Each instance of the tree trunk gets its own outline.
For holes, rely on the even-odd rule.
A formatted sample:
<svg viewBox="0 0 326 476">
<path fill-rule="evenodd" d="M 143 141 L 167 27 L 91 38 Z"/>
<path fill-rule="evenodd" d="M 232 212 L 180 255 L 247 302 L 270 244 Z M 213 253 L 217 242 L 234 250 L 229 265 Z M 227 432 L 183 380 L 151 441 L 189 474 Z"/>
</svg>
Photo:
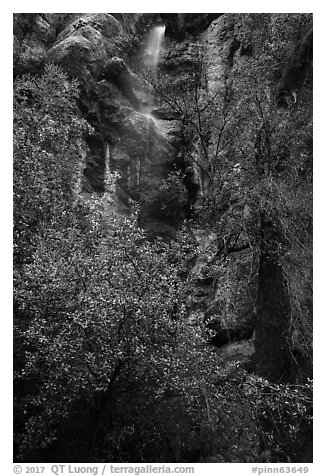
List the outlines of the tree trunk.
<svg viewBox="0 0 326 476">
<path fill-rule="evenodd" d="M 259 267 L 258 282 L 257 319 L 255 331 L 255 345 L 256 373 L 260 376 L 272 382 L 285 382 L 289 381 L 290 373 L 290 355 L 287 337 L 289 329 L 290 319 L 290 305 L 286 282 L 279 259 L 278 249 L 280 241 L 280 237 L 275 226 L 270 222 L 263 218 L 261 232 L 262 234 L 260 263 Z"/>
</svg>

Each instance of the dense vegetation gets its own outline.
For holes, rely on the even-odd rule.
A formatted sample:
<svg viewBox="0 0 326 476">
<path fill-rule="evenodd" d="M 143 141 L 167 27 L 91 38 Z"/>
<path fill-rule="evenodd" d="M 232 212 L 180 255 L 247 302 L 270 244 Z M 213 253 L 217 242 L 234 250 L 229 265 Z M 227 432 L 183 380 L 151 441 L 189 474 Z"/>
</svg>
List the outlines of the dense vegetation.
<svg viewBox="0 0 326 476">
<path fill-rule="evenodd" d="M 140 196 L 140 205 L 128 217 L 109 212 L 108 193 L 98 196 L 82 193 L 84 140 L 93 129 L 78 113 L 79 86 L 58 67 L 49 64 L 41 75 L 20 75 L 14 83 L 14 269 L 15 391 L 14 444 L 16 461 L 214 462 L 301 462 L 311 459 L 312 381 L 312 302 L 311 281 L 312 223 L 311 201 L 312 183 L 311 79 L 308 60 L 311 23 L 310 15 L 281 15 L 277 24 L 271 24 L 268 16 L 244 15 L 241 34 L 250 46 L 231 71 L 223 95 L 207 86 L 204 53 L 198 48 L 198 68 L 188 74 L 186 81 L 171 81 L 168 70 L 155 79 L 149 78 L 161 103 L 177 116 L 182 124 L 183 169 L 173 170 L 159 187 Z M 188 326 L 186 300 L 191 288 L 191 267 L 200 250 L 189 229 L 216 236 L 210 246 L 214 276 L 234 313 L 249 303 L 256 308 L 255 339 L 255 360 L 221 364 L 212 342 L 214 333 L 208 318 L 198 326 Z M 149 237 L 139 225 L 152 212 L 178 229 L 172 239 Z M 189 169 L 196 170 L 200 179 L 197 199 L 189 196 Z M 105 177 L 113 185 L 115 174 Z"/>
</svg>

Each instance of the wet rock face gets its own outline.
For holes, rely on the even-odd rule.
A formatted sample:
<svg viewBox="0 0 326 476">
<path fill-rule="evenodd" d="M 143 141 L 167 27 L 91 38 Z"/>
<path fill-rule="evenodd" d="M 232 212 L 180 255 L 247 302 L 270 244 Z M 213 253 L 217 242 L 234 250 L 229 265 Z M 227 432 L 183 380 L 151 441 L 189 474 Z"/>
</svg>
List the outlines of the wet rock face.
<svg viewBox="0 0 326 476">
<path fill-rule="evenodd" d="M 140 81 L 138 77 L 128 68 L 125 62 L 121 58 L 117 57 L 113 57 L 106 62 L 103 70 L 100 75 L 98 79 L 103 80 L 103 79 L 113 84 L 118 88 L 121 93 L 131 104 L 135 109 L 140 109 L 141 99 L 137 97 L 136 91 L 138 86 L 140 86 Z"/>
</svg>

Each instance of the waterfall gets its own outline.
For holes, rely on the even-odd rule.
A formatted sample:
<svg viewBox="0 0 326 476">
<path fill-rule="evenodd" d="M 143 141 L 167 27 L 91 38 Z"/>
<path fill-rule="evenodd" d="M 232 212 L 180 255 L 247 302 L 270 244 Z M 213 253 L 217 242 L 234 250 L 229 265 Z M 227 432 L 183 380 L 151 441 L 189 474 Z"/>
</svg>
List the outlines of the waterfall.
<svg viewBox="0 0 326 476">
<path fill-rule="evenodd" d="M 163 49 L 163 45 L 165 30 L 165 25 L 160 25 L 153 28 L 150 32 L 147 39 L 144 53 L 143 58 L 144 64 L 149 68 L 156 79 L 157 69 L 160 59 L 161 53 Z"/>
<path fill-rule="evenodd" d="M 143 62 L 151 76 L 152 80 L 157 81 L 157 69 L 162 55 L 165 31 L 165 25 L 159 25 L 154 27 L 153 27 L 149 33 L 145 42 L 145 48 L 142 55 Z M 162 131 L 159 123 L 156 118 L 152 115 L 153 103 L 150 90 L 148 90 L 146 94 L 146 106 L 142 108 L 142 113 L 145 117 L 147 128 L 147 132 L 148 138 L 152 132 L 158 135 L 162 135 Z M 148 139 L 147 141 L 146 157 L 149 155 L 148 144 Z"/>
</svg>

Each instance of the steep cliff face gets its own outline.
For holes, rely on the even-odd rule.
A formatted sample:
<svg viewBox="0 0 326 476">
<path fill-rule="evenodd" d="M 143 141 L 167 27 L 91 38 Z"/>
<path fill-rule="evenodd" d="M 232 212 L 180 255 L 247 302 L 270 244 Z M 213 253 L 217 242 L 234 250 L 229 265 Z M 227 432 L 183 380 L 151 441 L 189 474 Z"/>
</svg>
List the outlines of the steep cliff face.
<svg viewBox="0 0 326 476">
<path fill-rule="evenodd" d="M 192 212 L 205 198 L 209 185 L 208 173 L 204 174 L 200 159 L 201 141 L 197 138 L 191 143 L 190 160 L 185 149 L 186 126 L 185 111 L 177 105 L 188 94 L 199 73 L 201 77 L 200 91 L 202 95 L 225 97 L 231 75 L 258 51 L 254 27 L 240 14 L 103 14 L 35 14 L 15 16 L 14 62 L 16 75 L 28 72 L 38 74 L 47 63 L 57 63 L 72 77 L 78 78 L 81 92 L 79 103 L 80 114 L 94 127 L 94 133 L 86 138 L 83 154 L 86 158 L 83 189 L 85 193 L 103 193 L 108 190 L 108 176 L 114 172 L 118 174 L 114 200 L 115 206 L 121 213 L 128 212 L 134 203 L 141 202 L 143 209 L 143 225 L 157 234 L 173 234 L 186 215 L 192 216 Z M 244 247 L 237 256 L 231 255 L 226 259 L 216 253 L 219 237 L 217 233 L 198 230 L 192 231 L 197 248 L 197 256 L 189 275 L 190 290 L 188 298 L 189 324 L 196 325 L 204 321 L 211 330 L 212 342 L 218 347 L 229 345 L 229 356 L 232 361 L 232 349 L 246 358 L 253 353 L 252 338 L 255 327 L 256 280 L 252 269 L 253 251 Z M 285 107 L 297 100 L 303 84 L 311 83 L 312 37 L 311 30 L 299 37 L 291 62 L 275 72 L 274 89 L 280 107 Z M 186 188 L 187 203 L 179 202 L 184 208 L 172 218 L 157 203 L 157 192 L 171 172 L 183 172 L 182 186 Z M 150 28 L 162 24 L 166 26 L 164 44 L 160 52 L 158 67 L 163 79 L 169 83 L 162 89 L 154 74 L 149 75 L 143 64 Z M 252 216 L 249 206 L 241 211 L 241 219 L 250 220 Z M 266 336 L 265 329 L 257 346 L 262 349 Z M 243 353 L 231 342 L 242 341 Z M 234 184 L 237 164 L 232 163 Z M 215 148 L 217 139 L 213 137 L 212 142 Z"/>
</svg>

